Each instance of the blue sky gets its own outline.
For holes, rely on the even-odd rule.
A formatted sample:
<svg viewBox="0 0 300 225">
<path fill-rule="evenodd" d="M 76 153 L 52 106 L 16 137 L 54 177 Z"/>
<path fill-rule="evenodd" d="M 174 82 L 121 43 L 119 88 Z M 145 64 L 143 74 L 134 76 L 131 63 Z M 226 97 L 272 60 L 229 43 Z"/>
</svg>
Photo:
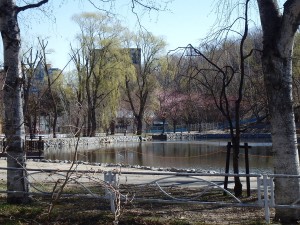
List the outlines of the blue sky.
<svg viewBox="0 0 300 225">
<path fill-rule="evenodd" d="M 21 34 L 23 38 L 22 46 L 26 49 L 26 47 L 37 43 L 37 36 L 43 39 L 47 38 L 48 44 L 48 49 L 51 49 L 51 54 L 48 54 L 48 60 L 54 67 L 63 68 L 69 60 L 70 45 L 79 29 L 75 23 L 71 19 L 72 15 L 84 12 L 96 12 L 97 10 L 90 4 L 86 0 L 82 1 L 78 0 L 65 0 L 61 4 L 59 0 L 52 0 L 45 9 L 50 16 L 46 16 L 38 10 L 27 11 L 21 16 L 19 20 L 21 27 Z M 175 0 L 168 5 L 169 11 L 146 13 L 140 17 L 143 26 L 149 31 L 158 36 L 163 36 L 168 44 L 167 50 L 174 49 L 179 46 L 185 46 L 190 43 L 197 44 L 201 38 L 204 38 L 206 34 L 210 29 L 216 17 L 211 13 L 214 1 L 204 0 Z M 130 10 L 129 0 L 121 0 L 122 4 L 116 6 L 116 12 L 120 14 L 119 19 L 124 20 L 123 25 L 128 27 L 132 30 L 136 29 L 136 18 Z M 0 59 L 0 63 L 3 61 L 1 53 Z M 2 45 L 0 50 L 2 51 Z"/>
<path fill-rule="evenodd" d="M 54 67 L 63 68 L 69 60 L 70 44 L 75 38 L 75 36 L 79 29 L 71 19 L 74 14 L 78 14 L 82 12 L 96 12 L 97 10 L 86 0 L 50 0 L 48 4 L 43 8 L 46 13 L 41 13 L 40 9 L 28 10 L 22 13 L 19 19 L 22 37 L 22 45 L 24 49 L 37 43 L 37 37 L 48 40 L 48 49 L 51 49 L 51 54 L 48 54 L 48 60 Z M 158 36 L 163 36 L 168 44 L 166 51 L 180 47 L 185 46 L 190 43 L 195 45 L 199 44 L 201 39 L 205 37 L 211 30 L 216 20 L 215 7 L 218 0 L 173 0 L 168 6 L 169 11 L 159 12 L 160 13 L 153 12 L 149 14 L 147 13 L 140 17 L 142 25 L 149 31 Z M 115 12 L 120 14 L 119 20 L 123 20 L 123 25 L 129 27 L 133 32 L 137 25 L 137 20 L 131 11 L 130 4 L 131 0 L 116 0 Z M 3 61 L 3 54 L 0 54 L 0 66 Z M 280 6 L 285 0 L 279 0 Z M 253 9 L 256 16 L 258 11 Z M 0 45 L 0 50 L 2 53 L 2 45 Z M 254 22 L 259 25 L 258 21 Z M 67 70 L 72 68 L 67 67 Z"/>
</svg>

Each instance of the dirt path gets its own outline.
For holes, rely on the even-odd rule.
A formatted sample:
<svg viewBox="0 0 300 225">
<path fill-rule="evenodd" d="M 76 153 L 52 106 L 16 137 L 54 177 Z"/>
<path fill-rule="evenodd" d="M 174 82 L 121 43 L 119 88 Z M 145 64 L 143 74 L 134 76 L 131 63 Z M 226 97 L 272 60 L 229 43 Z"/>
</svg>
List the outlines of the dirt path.
<svg viewBox="0 0 300 225">
<path fill-rule="evenodd" d="M 120 172 L 119 181 L 122 184 L 141 184 L 153 182 L 163 178 L 170 177 L 167 182 L 171 185 L 180 185 L 184 183 L 190 186 L 197 185 L 197 182 L 205 181 L 210 182 L 221 185 L 224 180 L 224 176 L 214 176 L 214 174 L 208 174 L 208 176 L 195 177 L 189 178 L 179 178 L 179 175 L 174 178 L 171 177 L 177 173 L 172 173 L 164 171 L 155 171 L 129 167 L 107 166 L 104 164 L 98 165 L 94 165 L 82 163 L 80 164 L 73 165 L 72 169 L 76 171 L 87 171 L 96 172 L 98 178 L 103 178 L 103 173 L 110 171 Z M 37 173 L 30 170 L 40 170 L 44 171 L 51 170 L 56 170 L 61 172 L 69 170 L 71 167 L 71 163 L 57 162 L 58 163 L 43 162 L 32 160 L 27 160 L 27 169 L 30 169 L 29 174 L 34 174 L 34 180 L 41 181 L 47 177 L 49 173 Z M 7 163 L 5 158 L 0 158 L 0 180 L 6 181 L 6 171 Z M 251 189 L 256 189 L 257 185 L 257 181 L 255 177 L 254 177 L 250 179 L 251 181 Z M 228 187 L 233 189 L 233 178 L 229 178 L 229 183 Z M 243 187 L 246 188 L 246 178 L 242 176 Z M 160 175 L 155 174 L 164 174 L 164 176 Z"/>
</svg>

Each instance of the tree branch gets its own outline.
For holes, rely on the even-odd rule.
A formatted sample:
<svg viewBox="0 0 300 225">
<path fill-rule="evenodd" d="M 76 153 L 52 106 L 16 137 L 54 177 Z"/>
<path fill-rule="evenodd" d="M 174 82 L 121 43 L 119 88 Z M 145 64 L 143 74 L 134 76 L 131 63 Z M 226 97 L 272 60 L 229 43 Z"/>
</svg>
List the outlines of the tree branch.
<svg viewBox="0 0 300 225">
<path fill-rule="evenodd" d="M 281 36 L 294 36 L 298 29 L 300 24 L 300 1 L 298 0 L 289 0 L 285 2 L 284 7 L 284 12 L 282 17 L 281 32 Z M 286 46 L 285 40 L 286 39 L 282 38 L 282 43 Z"/>
<path fill-rule="evenodd" d="M 111 10 L 107 10 L 99 7 L 91 0 L 88 0 L 89 3 L 95 8 L 100 11 L 102 11 L 106 13 L 107 15 L 116 16 L 116 14 L 111 12 Z M 105 3 L 111 3 L 112 5 L 112 1 L 110 0 L 100 0 Z M 112 6 L 111 4 L 111 6 L 110 9 Z"/>
<path fill-rule="evenodd" d="M 143 3 L 140 1 L 136 0 L 132 0 L 132 11 L 135 7 L 135 3 L 151 11 L 151 10 L 160 11 L 160 10 L 159 8 L 154 6 L 155 5 L 150 5 L 152 6 Z"/>
<path fill-rule="evenodd" d="M 264 36 L 263 39 L 264 39 L 264 43 L 269 45 L 271 49 L 274 45 L 274 41 L 275 35 L 279 32 L 280 28 L 282 15 L 280 14 L 279 7 L 277 1 L 273 0 L 257 0 L 260 15 L 262 28 Z"/>
<path fill-rule="evenodd" d="M 34 4 L 29 4 L 25 6 L 19 7 L 16 8 L 16 12 L 18 13 L 22 11 L 24 11 L 28 9 L 37 8 L 43 5 L 44 4 L 48 3 L 49 0 L 43 0 L 39 2 Z"/>
</svg>

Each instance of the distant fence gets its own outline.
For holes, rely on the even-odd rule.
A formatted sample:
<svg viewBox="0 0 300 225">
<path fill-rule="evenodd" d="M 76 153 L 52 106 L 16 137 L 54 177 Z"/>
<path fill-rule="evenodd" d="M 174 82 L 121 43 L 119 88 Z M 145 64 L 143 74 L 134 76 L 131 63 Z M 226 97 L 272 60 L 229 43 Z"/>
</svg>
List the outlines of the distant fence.
<svg viewBox="0 0 300 225">
<path fill-rule="evenodd" d="M 191 131 L 204 132 L 206 131 L 220 129 L 224 127 L 224 125 L 223 123 L 219 123 L 216 122 L 212 123 L 201 123 L 193 124 L 177 125 L 175 129 L 175 132 L 193 132 Z M 151 127 L 144 132 L 148 133 L 161 133 L 163 130 L 163 125 L 161 125 L 159 126 Z M 167 124 L 169 125 L 165 125 L 165 132 L 174 132 L 174 129 L 171 124 Z"/>
<path fill-rule="evenodd" d="M 26 153 L 26 157 L 29 158 L 43 158 L 44 144 L 45 143 L 41 136 L 37 139 L 26 139 L 24 143 L 24 145 Z M 0 149 L 1 147 L 0 157 L 5 157 L 7 156 L 6 152 L 7 140 L 4 138 L 3 137 L 0 141 Z"/>
</svg>

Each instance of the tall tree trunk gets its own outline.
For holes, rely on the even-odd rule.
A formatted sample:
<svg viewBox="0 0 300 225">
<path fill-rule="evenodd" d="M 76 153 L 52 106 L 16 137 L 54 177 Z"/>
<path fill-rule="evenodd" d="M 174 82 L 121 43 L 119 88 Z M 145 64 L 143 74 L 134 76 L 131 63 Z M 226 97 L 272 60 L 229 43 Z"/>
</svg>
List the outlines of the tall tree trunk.
<svg viewBox="0 0 300 225">
<path fill-rule="evenodd" d="M 28 199 L 28 185 L 26 184 L 25 157 L 25 153 L 23 147 L 25 136 L 22 100 L 22 90 L 21 67 L 19 58 L 20 46 L 20 33 L 17 18 L 17 12 L 14 6 L 14 1 L 1 1 L 0 6 L 1 10 L 0 19 L 0 26 L 3 43 L 4 55 L 5 84 L 3 92 L 4 97 L 5 117 L 5 133 L 7 140 L 7 166 L 11 168 L 24 168 L 20 170 L 7 170 L 7 191 L 8 189 L 7 200 L 10 203 L 17 203 L 26 202 Z"/>
<path fill-rule="evenodd" d="M 234 174 L 239 174 L 239 162 L 240 144 L 240 138 L 236 135 L 234 135 L 233 139 L 232 137 L 233 151 L 232 159 L 233 163 L 233 170 Z M 234 178 L 234 184 L 235 182 L 234 188 L 234 192 L 237 197 L 242 195 L 242 184 L 240 180 L 240 177 L 236 176 Z"/>
<path fill-rule="evenodd" d="M 49 112 L 48 117 L 48 132 L 50 135 L 51 131 L 51 116 Z M 39 126 L 40 126 L 40 125 L 39 124 Z"/>
<path fill-rule="evenodd" d="M 83 120 L 84 127 L 83 125 L 84 129 L 84 131 L 83 136 L 86 137 L 88 136 L 88 122 L 86 121 L 88 121 L 86 117 L 84 117 Z"/>
<path fill-rule="evenodd" d="M 280 57 L 272 51 L 273 53 L 263 56 L 263 64 L 266 86 L 269 99 L 269 107 L 271 118 L 273 152 L 275 157 L 274 162 L 274 174 L 290 174 L 299 175 L 299 159 L 297 145 L 297 140 L 296 131 L 293 108 L 292 89 L 292 76 L 289 74 L 291 70 L 291 57 L 282 56 Z M 275 194 L 276 204 L 290 204 L 297 200 L 300 196 L 299 195 L 300 191 L 299 180 L 294 178 L 275 178 Z M 276 217 L 282 220 L 290 219 L 295 220 L 299 218 L 300 214 L 296 213 L 292 210 L 276 209 Z M 278 80 L 281 75 L 282 79 Z"/>
<path fill-rule="evenodd" d="M 135 134 L 139 135 L 142 135 L 143 123 L 142 118 L 144 117 L 140 116 L 136 116 L 135 119 L 136 117 L 137 125 L 137 133 Z"/>
<path fill-rule="evenodd" d="M 55 107 L 53 121 L 52 128 L 53 138 L 56 138 L 57 137 L 56 130 L 57 124 L 57 120 L 58 116 L 56 108 Z"/>
<path fill-rule="evenodd" d="M 91 117 L 92 119 L 91 111 L 90 107 L 88 107 L 88 111 L 87 124 L 87 136 L 89 136 L 90 138 L 91 134 L 91 119 L 92 121 Z"/>
<path fill-rule="evenodd" d="M 240 132 L 239 119 L 240 119 L 238 115 L 239 115 L 236 108 L 235 111 L 237 118 L 235 118 L 235 128 L 231 119 L 229 117 L 228 120 L 230 128 L 230 132 L 233 150 L 232 158 L 233 166 L 233 170 L 234 174 L 239 174 L 239 163 L 240 143 Z M 240 196 L 242 195 L 242 184 L 240 178 L 241 177 L 235 176 L 234 179 L 234 184 L 235 182 L 234 188 L 235 196 L 239 197 Z"/>
<path fill-rule="evenodd" d="M 90 88 L 90 75 L 88 75 L 86 80 L 85 83 L 86 90 L 87 102 L 87 116 L 87 136 L 91 136 L 92 126 L 92 111 L 93 107 L 92 100 L 92 96 Z M 89 74 L 88 71 L 87 69 L 87 74 Z"/>
<path fill-rule="evenodd" d="M 32 117 L 30 116 L 29 115 L 27 120 L 26 118 L 26 124 L 27 122 L 28 129 L 30 136 L 31 138 L 34 131 L 33 130 L 33 126 Z"/>
<path fill-rule="evenodd" d="M 173 120 L 173 133 L 176 133 L 177 123 L 177 121 L 175 120 Z"/>
<path fill-rule="evenodd" d="M 80 125 L 79 127 L 80 121 L 81 121 L 79 117 L 77 119 L 76 117 L 75 128 L 74 129 L 75 137 L 79 137 L 80 136 L 82 131 L 81 130 Z M 84 134 L 86 132 L 83 132 L 83 136 Z"/>
<path fill-rule="evenodd" d="M 86 132 L 87 136 L 90 136 L 91 132 L 91 128 L 92 112 L 92 106 L 90 95 L 88 91 L 88 88 L 87 91 L 87 112 L 86 127 Z"/>
<path fill-rule="evenodd" d="M 32 125 L 32 128 L 33 134 L 37 133 L 37 125 L 38 117 L 37 112 L 34 113 L 34 117 L 31 127 Z"/>
<path fill-rule="evenodd" d="M 263 49 L 262 62 L 271 118 L 273 151 L 275 159 L 274 164 L 274 172 L 277 174 L 286 174 L 299 175 L 299 159 L 297 147 L 297 141 L 293 107 L 292 88 L 292 61 L 294 37 L 300 22 L 300 0 L 289 0 L 285 2 L 283 16 L 281 14 L 276 0 L 257 0 L 260 12 L 261 21 L 263 30 Z M 276 204 L 291 204 L 299 198 L 300 188 L 299 179 L 291 178 L 275 178 L 275 198 Z M 276 218 L 285 223 L 292 223 L 296 221 L 300 218 L 300 211 L 295 209 L 284 209 L 276 208 Z"/>
<path fill-rule="evenodd" d="M 90 137 L 95 137 L 96 133 L 97 124 L 96 117 L 96 111 L 95 107 L 93 107 L 91 113 L 91 130 Z"/>
</svg>

